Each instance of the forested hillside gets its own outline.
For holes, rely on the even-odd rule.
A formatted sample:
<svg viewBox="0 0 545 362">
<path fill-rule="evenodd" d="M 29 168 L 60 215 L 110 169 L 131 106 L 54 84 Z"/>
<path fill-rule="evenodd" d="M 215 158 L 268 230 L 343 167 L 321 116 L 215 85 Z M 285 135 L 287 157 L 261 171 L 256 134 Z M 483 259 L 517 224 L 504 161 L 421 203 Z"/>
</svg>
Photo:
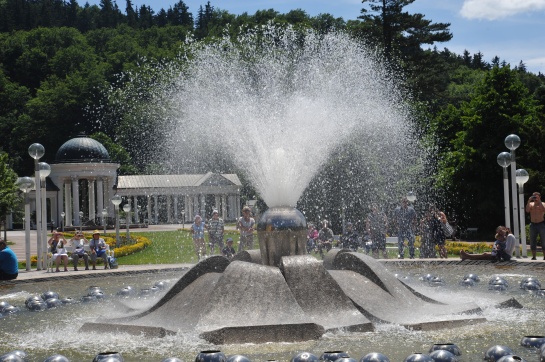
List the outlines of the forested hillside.
<svg viewBox="0 0 545 362">
<path fill-rule="evenodd" d="M 152 160 L 141 158 L 125 133 L 135 131 L 122 122 L 123 114 L 106 124 L 101 118 L 109 112 L 107 95 L 113 87 L 122 88 L 130 79 L 121 75 L 140 71 L 171 61 L 182 61 L 179 56 L 188 41 L 210 41 L 226 32 L 233 35 L 245 28 L 272 23 L 282 26 L 289 24 L 298 29 L 312 28 L 320 32 L 342 30 L 372 47 L 401 78 L 415 112 L 416 129 L 423 142 L 434 144 L 437 150 L 432 156 L 436 172 L 425 185 L 444 201 L 442 206 L 462 224 L 492 228 L 503 221 L 502 171 L 496 162 L 497 155 L 504 150 L 503 139 L 510 133 L 518 133 L 523 143 L 517 153 L 518 167 L 526 169 L 531 175 L 526 191 L 545 191 L 545 76 L 528 72 L 523 64 L 506 64 L 499 54 L 455 54 L 447 49 L 451 35 L 448 24 L 436 23 L 422 14 L 409 14 L 404 7 L 415 0 L 364 0 L 359 20 L 346 21 L 325 13 L 311 18 L 304 10 L 296 9 L 284 14 L 270 9 L 236 15 L 215 7 L 211 2 L 202 5 L 196 14 L 191 13 L 183 1 L 174 2 L 171 7 L 154 12 L 149 5 L 136 7 L 128 0 L 122 10 L 112 0 L 102 0 L 99 6 L 92 5 L 79 6 L 75 0 L 5 0 L 0 2 L 0 149 L 7 153 L 13 168 L 20 175 L 29 175 L 33 169 L 26 150 L 34 142 L 42 143 L 46 150 L 45 160 L 51 162 L 58 147 L 67 140 L 82 132 L 96 137 L 109 148 L 114 159 L 123 163 L 122 173 L 162 172 L 159 166 L 149 167 Z M 339 200 L 350 198 L 350 190 L 337 190 L 330 199 L 321 201 L 340 211 Z M 325 166 L 331 174 L 341 175 L 347 172 L 341 162 Z M 160 137 L 150 124 L 148 137 Z M 362 217 L 355 210 L 353 218 Z"/>
</svg>

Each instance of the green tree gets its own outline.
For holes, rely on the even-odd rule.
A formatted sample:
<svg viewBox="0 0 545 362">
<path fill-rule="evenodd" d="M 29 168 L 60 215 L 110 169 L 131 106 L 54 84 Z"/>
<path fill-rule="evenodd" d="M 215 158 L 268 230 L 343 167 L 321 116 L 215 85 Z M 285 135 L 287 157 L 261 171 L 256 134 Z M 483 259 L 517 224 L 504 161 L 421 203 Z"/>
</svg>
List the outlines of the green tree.
<svg viewBox="0 0 545 362">
<path fill-rule="evenodd" d="M 360 19 L 367 23 L 371 38 L 383 45 L 384 51 L 387 58 L 391 58 L 394 53 L 399 53 L 406 55 L 420 51 L 421 44 L 433 44 L 437 42 L 445 42 L 451 39 L 452 35 L 448 29 L 450 25 L 449 23 L 434 23 L 430 20 L 425 19 L 423 14 L 410 14 L 403 9 L 414 2 L 416 0 L 362 0 L 362 3 L 367 4 L 368 8 L 362 8 Z"/>
<path fill-rule="evenodd" d="M 10 166 L 8 154 L 4 152 L 0 152 L 0 219 L 4 223 L 7 216 L 17 204 L 19 200 L 18 193 L 18 188 L 16 185 L 17 175 Z"/>
<path fill-rule="evenodd" d="M 449 206 L 459 217 L 461 224 L 467 226 L 477 226 L 490 231 L 503 221 L 503 200 L 497 196 L 502 194 L 502 171 L 496 160 L 498 153 L 506 151 L 503 141 L 508 134 L 516 133 L 524 140 L 534 139 L 536 134 L 543 135 L 543 126 L 538 120 L 538 105 L 518 78 L 517 72 L 507 67 L 493 67 L 476 87 L 470 101 L 462 103 L 459 108 L 450 105 L 433 123 L 432 131 L 440 137 L 439 170 L 437 187 L 447 193 Z M 527 157 L 523 156 L 518 160 L 520 165 L 528 168 L 531 173 L 533 169 Z M 524 146 L 524 153 L 531 153 L 538 145 L 527 142 Z M 448 133 L 456 135 L 448 141 Z"/>
</svg>

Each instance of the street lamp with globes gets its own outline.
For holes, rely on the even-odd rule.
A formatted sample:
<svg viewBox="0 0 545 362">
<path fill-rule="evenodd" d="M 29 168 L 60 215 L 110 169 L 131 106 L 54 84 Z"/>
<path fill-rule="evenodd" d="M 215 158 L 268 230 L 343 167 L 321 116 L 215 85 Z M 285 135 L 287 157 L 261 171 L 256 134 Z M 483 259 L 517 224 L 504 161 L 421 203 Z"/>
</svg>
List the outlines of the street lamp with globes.
<svg viewBox="0 0 545 362">
<path fill-rule="evenodd" d="M 115 207 L 114 212 L 115 210 L 115 219 L 116 239 L 116 247 L 118 248 L 120 247 L 119 226 L 119 205 L 121 204 L 122 200 L 121 196 L 117 194 L 112 197 L 111 201 L 112 203 Z"/>
<path fill-rule="evenodd" d="M 28 194 L 35 184 L 31 177 L 21 177 L 17 182 L 18 187 L 24 194 L 25 216 L 24 220 L 25 224 L 25 250 L 26 270 L 29 271 L 31 270 L 31 262 L 30 239 L 30 204 L 28 198 Z"/>
<path fill-rule="evenodd" d="M 409 191 L 407 194 L 406 199 L 407 197 L 407 199 L 410 203 L 414 203 L 415 202 L 417 198 L 415 193 L 413 191 Z"/>
<path fill-rule="evenodd" d="M 126 235 L 127 243 L 130 239 L 130 234 L 129 230 L 130 216 L 131 207 L 129 203 L 128 203 L 123 206 L 123 210 L 125 211 L 126 215 Z"/>
<path fill-rule="evenodd" d="M 527 258 L 526 241 L 526 233 L 525 220 L 524 199 L 524 184 L 529 180 L 529 176 L 528 172 L 524 169 L 517 169 L 516 172 L 516 181 L 518 185 L 519 193 L 519 214 L 521 230 L 520 233 L 520 242 L 522 246 L 522 257 Z M 518 250 L 518 245 L 516 245 L 516 249 Z"/>
<path fill-rule="evenodd" d="M 63 234 L 64 232 L 65 219 L 66 213 L 64 211 L 62 212 L 61 213 L 61 224 L 62 222 L 61 227 Z"/>
<path fill-rule="evenodd" d="M 38 165 L 39 170 L 41 191 L 40 190 L 41 198 L 41 208 L 42 218 L 41 216 L 42 223 L 41 227 L 42 239 L 42 261 L 43 265 L 42 266 L 44 269 L 47 268 L 47 214 L 46 191 L 46 179 L 51 172 L 51 168 L 49 164 L 45 162 L 39 162 Z"/>
<path fill-rule="evenodd" d="M 509 203 L 510 205 L 509 196 L 509 180 L 508 173 L 507 169 L 511 162 L 511 154 L 508 152 L 501 152 L 497 157 L 497 162 L 503 169 L 503 178 L 504 200 L 504 204 L 505 226 L 510 228 L 510 212 L 509 207 L 510 209 Z"/>
<path fill-rule="evenodd" d="M 108 213 L 106 209 L 103 209 L 101 213 L 102 213 L 103 223 L 104 231 L 104 235 L 106 235 L 107 218 Z"/>
<path fill-rule="evenodd" d="M 520 244 L 519 243 L 519 219 L 517 218 L 518 210 L 517 194 L 516 171 L 516 164 L 515 151 L 520 145 L 521 141 L 519 137 L 515 134 L 511 134 L 506 137 L 504 141 L 505 146 L 511 151 L 511 192 L 512 204 L 513 211 L 512 213 L 513 217 L 514 235 L 517 241 L 516 245 Z M 515 247 L 515 253 L 516 257 L 520 257 L 520 251 L 518 247 Z"/>
<path fill-rule="evenodd" d="M 36 218 L 37 252 L 37 270 L 42 270 L 42 264 L 41 260 L 42 256 L 41 227 L 42 222 L 41 203 L 41 195 L 40 178 L 39 159 L 44 156 L 45 151 L 44 146 L 38 143 L 34 143 L 29 146 L 28 151 L 29 155 L 34 159 L 35 168 L 35 185 L 36 207 Z"/>
</svg>

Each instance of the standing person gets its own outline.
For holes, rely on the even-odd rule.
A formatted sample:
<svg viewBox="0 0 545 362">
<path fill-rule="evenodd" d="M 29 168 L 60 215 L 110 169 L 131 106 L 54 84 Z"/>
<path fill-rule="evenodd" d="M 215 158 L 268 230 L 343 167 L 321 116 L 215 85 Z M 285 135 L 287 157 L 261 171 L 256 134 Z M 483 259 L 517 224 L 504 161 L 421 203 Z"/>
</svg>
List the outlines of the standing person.
<svg viewBox="0 0 545 362">
<path fill-rule="evenodd" d="M 221 251 L 222 255 L 226 257 L 230 260 L 232 259 L 236 252 L 232 245 L 233 245 L 233 239 L 231 238 L 227 238 L 226 243 L 227 244 Z"/>
<path fill-rule="evenodd" d="M 505 251 L 511 258 L 512 256 L 516 246 L 516 239 L 510 228 L 506 227 L 504 227 L 506 242 L 506 247 Z"/>
<path fill-rule="evenodd" d="M 431 230 L 434 242 L 438 246 L 440 258 L 448 258 L 448 255 L 445 244 L 446 244 L 446 238 L 444 230 L 443 225 L 447 223 L 447 219 L 445 214 L 434 206 L 432 206 L 433 213 L 432 220 L 432 226 Z"/>
<path fill-rule="evenodd" d="M 333 231 L 328 227 L 328 221 L 323 219 L 322 223 L 322 227 L 319 232 L 318 235 L 318 250 L 323 260 L 324 255 L 323 251 L 325 247 L 327 253 L 331 250 L 334 237 Z"/>
<path fill-rule="evenodd" d="M 237 229 L 240 230 L 240 240 L 238 248 L 238 252 L 245 250 L 253 249 L 253 241 L 255 220 L 251 216 L 251 211 L 249 207 L 245 206 L 242 210 L 243 216 L 238 219 L 237 225 Z"/>
<path fill-rule="evenodd" d="M 72 260 L 73 258 L 74 271 L 78 271 L 78 263 L 80 258 L 84 258 L 85 270 L 89 270 L 89 256 L 85 249 L 85 244 L 86 240 L 81 232 L 77 231 L 71 241 L 73 247 Z"/>
<path fill-rule="evenodd" d="M 387 218 L 384 212 L 379 209 L 377 204 L 371 204 L 371 211 L 368 216 L 366 220 L 366 228 L 367 232 L 371 239 L 372 243 L 371 245 L 372 255 L 375 259 L 379 257 L 379 251 L 382 251 L 383 258 L 387 259 L 388 257 L 386 246 L 386 238 L 387 222 Z"/>
<path fill-rule="evenodd" d="M 16 256 L 14 252 L 7 246 L 7 242 L 2 238 L 0 238 L 0 280 L 15 280 L 18 276 L 18 261 Z"/>
<path fill-rule="evenodd" d="M 415 258 L 415 250 L 414 246 L 415 238 L 413 229 L 416 222 L 416 213 L 413 207 L 409 206 L 409 203 L 406 197 L 403 197 L 400 202 L 400 206 L 396 207 L 394 214 L 397 230 L 398 241 L 399 259 L 404 259 L 404 240 L 406 239 L 408 243 L 410 260 Z"/>
<path fill-rule="evenodd" d="M 50 246 L 50 250 L 53 255 L 53 259 L 55 262 L 56 272 L 59 272 L 59 266 L 62 260 L 64 267 L 64 271 L 68 271 L 67 267 L 68 265 L 68 255 L 65 246 L 68 243 L 63 234 L 59 232 L 54 231 L 52 237 L 48 241 L 48 245 Z"/>
<path fill-rule="evenodd" d="M 545 221 L 544 217 L 545 213 L 545 204 L 541 200 L 541 196 L 539 192 L 534 192 L 532 196 L 529 199 L 525 207 L 525 211 L 530 214 L 530 221 L 531 221 L 529 230 L 530 232 L 530 245 L 532 256 L 532 260 L 536 260 L 537 238 L 539 233 L 542 249 L 544 252 L 544 261 L 545 259 Z M 527 247 L 524 244 L 523 247 Z"/>
<path fill-rule="evenodd" d="M 348 249 L 352 251 L 357 251 L 358 245 L 359 245 L 358 238 L 358 233 L 353 229 L 353 225 L 350 221 L 346 225 L 346 229 L 339 241 L 340 244 L 343 249 Z"/>
<path fill-rule="evenodd" d="M 307 254 L 311 254 L 312 251 L 315 251 L 316 247 L 316 242 L 318 238 L 318 231 L 312 223 L 309 223 L 307 227 L 307 245 L 306 250 L 307 248 Z"/>
<path fill-rule="evenodd" d="M 108 257 L 106 251 L 107 248 L 106 243 L 103 238 L 100 237 L 100 231 L 95 229 L 92 235 L 92 239 L 89 241 L 89 245 L 91 252 L 91 257 L 92 269 L 96 271 L 96 267 L 97 257 L 103 258 L 104 263 L 104 269 L 108 269 Z"/>
<path fill-rule="evenodd" d="M 210 255 L 214 255 L 215 250 L 215 246 L 218 245 L 218 252 L 221 252 L 223 248 L 224 222 L 222 218 L 219 218 L 218 210 L 213 210 L 212 217 L 209 221 L 208 225 L 206 227 L 208 231 L 210 252 Z"/>
<path fill-rule="evenodd" d="M 420 258 L 436 258 L 437 256 L 435 247 L 434 228 L 434 224 L 437 224 L 433 205 L 430 205 L 428 211 L 424 216 L 420 223 L 421 237 Z"/>
<path fill-rule="evenodd" d="M 204 224 L 200 215 L 195 215 L 194 222 L 191 226 L 191 230 L 195 249 L 197 255 L 199 261 L 206 256 L 206 248 L 204 236 Z"/>
</svg>

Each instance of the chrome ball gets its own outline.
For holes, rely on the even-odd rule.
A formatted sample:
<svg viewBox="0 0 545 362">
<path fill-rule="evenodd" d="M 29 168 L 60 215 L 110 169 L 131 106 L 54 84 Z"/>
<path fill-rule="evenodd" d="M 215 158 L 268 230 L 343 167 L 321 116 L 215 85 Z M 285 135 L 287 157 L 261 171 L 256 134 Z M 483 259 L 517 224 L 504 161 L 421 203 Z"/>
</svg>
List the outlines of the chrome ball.
<svg viewBox="0 0 545 362">
<path fill-rule="evenodd" d="M 179 359 L 174 357 L 171 357 L 169 358 L 164 359 L 160 362 L 181 362 L 183 361 Z"/>
<path fill-rule="evenodd" d="M 47 309 L 47 304 L 42 300 L 38 301 L 38 299 L 27 304 L 27 308 L 32 311 L 42 311 L 46 309 Z"/>
<path fill-rule="evenodd" d="M 500 291 L 504 291 L 508 289 L 508 286 L 500 283 L 501 284 L 489 284 L 488 288 L 489 290 Z"/>
<path fill-rule="evenodd" d="M 88 287 L 88 294 L 90 294 L 96 291 L 98 291 L 102 292 L 102 288 L 101 288 L 97 286 L 92 286 Z"/>
<path fill-rule="evenodd" d="M 224 353 L 218 350 L 208 350 L 204 351 L 201 351 L 196 357 L 195 362 L 226 362 L 227 359 Z"/>
<path fill-rule="evenodd" d="M 537 278 L 533 277 L 525 277 L 527 278 L 523 278 L 520 283 L 520 287 L 523 288 L 523 284 L 530 282 L 532 282 L 536 284 L 541 288 L 541 284 L 539 280 Z"/>
<path fill-rule="evenodd" d="M 471 287 L 475 286 L 476 283 L 474 279 L 468 278 L 464 278 L 460 283 L 461 286 L 467 287 Z"/>
<path fill-rule="evenodd" d="M 437 276 L 436 276 L 432 278 L 428 281 L 428 282 L 430 286 L 436 287 L 445 285 L 445 284 L 441 277 Z"/>
<path fill-rule="evenodd" d="M 84 296 L 81 298 L 81 302 L 86 303 L 92 302 L 96 302 L 97 300 L 96 296 L 90 295 L 86 295 L 88 296 Z"/>
<path fill-rule="evenodd" d="M 445 350 L 451 353 L 456 356 L 461 356 L 461 352 L 459 348 L 456 344 L 452 343 L 436 343 L 430 348 L 429 353 L 430 353 L 437 350 Z"/>
<path fill-rule="evenodd" d="M 40 301 L 38 302 L 43 302 L 43 299 L 39 296 L 35 295 L 35 296 L 28 297 L 25 301 L 25 305 L 28 306 L 31 302 Z"/>
<path fill-rule="evenodd" d="M 436 350 L 430 353 L 430 357 L 436 362 L 457 362 L 458 358 L 452 353 L 446 350 Z"/>
<path fill-rule="evenodd" d="M 501 357 L 509 355 L 513 355 L 514 353 L 509 347 L 498 345 L 496 345 L 491 347 L 486 351 L 484 355 L 484 359 L 489 362 L 494 362 L 498 361 Z"/>
<path fill-rule="evenodd" d="M 57 292 L 51 291 L 47 291 L 41 294 L 41 298 L 45 301 L 49 299 L 56 298 L 54 299 L 59 299 L 59 295 Z"/>
<path fill-rule="evenodd" d="M 429 355 L 421 353 L 413 353 L 404 359 L 404 362 L 434 362 L 434 361 Z"/>
<path fill-rule="evenodd" d="M 62 298 L 61 301 L 63 304 L 71 304 L 75 302 L 75 300 L 71 297 L 65 297 L 67 298 Z"/>
<path fill-rule="evenodd" d="M 544 344 L 545 346 L 545 336 L 524 336 L 521 340 L 521 346 L 528 347 L 541 348 Z"/>
<path fill-rule="evenodd" d="M 385 355 L 381 353 L 372 352 L 362 357 L 359 362 L 390 362 L 389 358 Z"/>
<path fill-rule="evenodd" d="M 94 297 L 98 300 L 101 300 L 105 298 L 105 295 L 103 291 L 100 290 L 96 290 L 92 292 L 89 292 L 88 296 L 90 296 Z"/>
<path fill-rule="evenodd" d="M 307 352 L 302 352 L 298 354 L 291 359 L 291 362 L 318 362 L 319 360 L 319 358 L 315 355 L 311 353 Z M 230 362 L 232 361 L 227 361 Z"/>
<path fill-rule="evenodd" d="M 475 274 L 468 274 L 464 276 L 464 279 L 469 278 L 469 279 L 473 279 L 475 282 L 479 282 L 480 280 L 480 278 Z"/>
<path fill-rule="evenodd" d="M 522 358 L 518 356 L 514 355 L 507 355 L 502 357 L 497 361 L 500 362 L 524 362 L 526 361 Z"/>
<path fill-rule="evenodd" d="M 0 362 L 25 362 L 25 360 L 13 352 L 12 352 L 1 355 L 0 356 Z"/>
<path fill-rule="evenodd" d="M 495 276 L 489 280 L 489 285 L 505 285 L 507 289 L 509 285 L 508 284 L 507 280 L 500 276 Z"/>
<path fill-rule="evenodd" d="M 102 352 L 96 355 L 93 360 L 92 362 L 124 362 L 124 360 L 122 356 L 119 352 L 113 352 L 107 351 L 109 352 Z"/>
<path fill-rule="evenodd" d="M 7 302 L 3 301 L 1 301 L 0 304 L 0 313 L 2 313 L 6 307 L 12 306 L 11 305 L 11 304 Z"/>
<path fill-rule="evenodd" d="M 432 279 L 436 277 L 435 276 L 431 274 L 427 274 L 423 276 L 422 275 L 421 280 L 428 282 Z"/>
<path fill-rule="evenodd" d="M 320 356 L 320 360 L 323 361 L 335 361 L 341 358 L 349 358 L 349 354 L 343 351 L 326 351 Z"/>
<path fill-rule="evenodd" d="M 334 362 L 358 362 L 358 361 L 352 358 L 348 357 L 343 357 L 338 359 Z"/>
<path fill-rule="evenodd" d="M 57 298 L 50 298 L 45 301 L 45 302 L 47 306 L 49 309 L 58 307 L 62 305 L 62 302 Z"/>
<path fill-rule="evenodd" d="M 42 362 L 70 362 L 70 360 L 66 357 L 62 355 L 57 354 L 49 357 Z"/>
<path fill-rule="evenodd" d="M 521 284 L 520 288 L 526 290 L 531 290 L 536 291 L 540 289 L 542 287 L 534 281 L 528 281 L 522 284 Z"/>
<path fill-rule="evenodd" d="M 162 290 L 165 290 L 167 286 L 167 283 L 163 281 L 158 281 L 154 283 L 154 286 Z"/>
</svg>

